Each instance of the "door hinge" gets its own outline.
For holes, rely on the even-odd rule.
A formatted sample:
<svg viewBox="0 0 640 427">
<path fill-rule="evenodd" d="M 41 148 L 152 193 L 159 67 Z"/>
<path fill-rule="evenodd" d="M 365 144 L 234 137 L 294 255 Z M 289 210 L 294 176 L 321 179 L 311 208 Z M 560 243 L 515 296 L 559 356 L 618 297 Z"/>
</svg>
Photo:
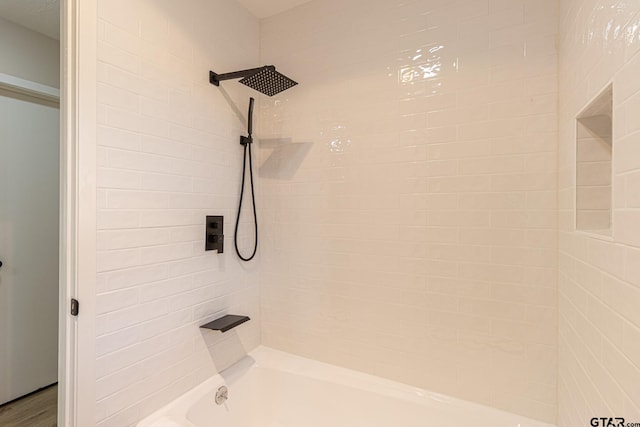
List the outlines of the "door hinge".
<svg viewBox="0 0 640 427">
<path fill-rule="evenodd" d="M 71 315 L 76 316 L 78 316 L 79 310 L 79 304 L 78 300 L 72 298 L 71 301 L 71 306 L 70 311 Z"/>
</svg>

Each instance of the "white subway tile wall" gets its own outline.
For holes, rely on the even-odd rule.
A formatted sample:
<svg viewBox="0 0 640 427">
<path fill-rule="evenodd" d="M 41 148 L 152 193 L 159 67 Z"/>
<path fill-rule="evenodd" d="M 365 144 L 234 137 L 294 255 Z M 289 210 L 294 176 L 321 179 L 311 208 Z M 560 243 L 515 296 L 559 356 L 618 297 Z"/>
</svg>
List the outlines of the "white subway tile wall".
<svg viewBox="0 0 640 427">
<path fill-rule="evenodd" d="M 316 0 L 261 22 L 261 62 L 272 64 L 301 84 L 273 98 L 263 98 L 260 106 L 261 280 L 262 338 L 267 345 L 555 423 L 556 411 L 557 89 L 557 0 Z"/>
<path fill-rule="evenodd" d="M 97 426 L 123 427 L 134 423 L 235 360 L 260 342 L 258 263 L 239 265 L 233 251 L 232 236 L 241 172 L 241 151 L 238 136 L 245 131 L 245 119 L 238 117 L 235 111 L 245 112 L 250 91 L 234 82 L 219 89 L 208 83 L 208 71 L 225 72 L 257 66 L 259 55 L 259 22 L 235 2 L 224 0 L 159 1 L 155 0 L 100 0 L 98 37 L 98 218 L 97 373 Z M 226 252 L 221 255 L 204 251 L 205 215 L 225 215 Z M 207 331 L 201 332 L 197 326 L 228 312 L 249 315 L 253 321 L 223 336 Z M 245 219 L 243 244 L 249 248 L 252 229 Z"/>
<path fill-rule="evenodd" d="M 627 422 L 640 422 L 640 262 L 640 212 L 638 203 L 640 167 L 640 68 L 640 4 L 636 2 L 605 0 L 560 0 L 560 65 L 559 212 L 559 410 L 558 421 L 560 427 L 581 427 L 589 424 L 592 417 L 624 417 Z M 613 81 L 613 234 L 611 239 L 601 239 L 575 232 L 575 148 L 576 134 L 575 117 L 589 102 Z"/>
</svg>

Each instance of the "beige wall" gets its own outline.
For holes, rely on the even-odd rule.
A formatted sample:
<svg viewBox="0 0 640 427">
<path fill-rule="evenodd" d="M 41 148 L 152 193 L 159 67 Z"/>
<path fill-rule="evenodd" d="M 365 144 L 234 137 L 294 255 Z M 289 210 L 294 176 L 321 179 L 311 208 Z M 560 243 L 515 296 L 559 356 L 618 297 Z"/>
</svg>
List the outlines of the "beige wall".
<svg viewBox="0 0 640 427">
<path fill-rule="evenodd" d="M 97 426 L 129 426 L 239 358 L 260 342 L 257 262 L 240 265 L 234 252 L 232 242 L 242 157 L 238 136 L 245 131 L 244 118 L 237 118 L 235 110 L 246 111 L 250 90 L 232 81 L 218 88 L 208 83 L 209 70 L 225 72 L 258 66 L 258 21 L 231 0 L 160 1 L 156 0 L 99 0 L 98 5 L 98 142 L 97 283 L 96 316 Z M 224 255 L 204 251 L 205 215 L 225 215 L 226 249 Z M 199 326 L 226 313 L 250 315 L 252 321 L 224 334 L 199 330 Z"/>
<path fill-rule="evenodd" d="M 262 99 L 260 145 L 261 275 L 263 342 L 267 345 L 552 422 L 556 415 L 556 210 L 557 90 L 556 59 L 557 3 L 553 0 L 443 0 L 392 2 L 385 0 L 313 1 L 262 23 L 262 57 L 302 84 L 272 99 Z"/>
<path fill-rule="evenodd" d="M 17 77 L 56 88 L 60 88 L 59 53 L 60 46 L 58 41 L 8 21 L 0 17 L 0 73 L 8 74 Z"/>
<path fill-rule="evenodd" d="M 560 427 L 581 427 L 589 424 L 592 417 L 625 417 L 627 422 L 638 422 L 640 417 L 640 224 L 640 120 L 640 7 L 639 3 L 608 0 L 561 0 L 560 24 L 560 101 L 559 176 L 559 419 Z M 613 238 L 603 238 L 575 231 L 575 166 L 576 116 L 609 82 L 613 82 Z"/>
</svg>

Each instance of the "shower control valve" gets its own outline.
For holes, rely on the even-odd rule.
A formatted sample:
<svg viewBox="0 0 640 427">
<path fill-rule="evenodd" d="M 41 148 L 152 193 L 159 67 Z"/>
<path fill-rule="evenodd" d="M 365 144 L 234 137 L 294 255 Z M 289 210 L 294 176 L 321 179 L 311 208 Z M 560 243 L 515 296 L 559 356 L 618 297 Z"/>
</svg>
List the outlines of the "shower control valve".
<svg viewBox="0 0 640 427">
<path fill-rule="evenodd" d="M 223 253 L 224 247 L 223 216 L 206 216 L 205 243 L 205 250 L 208 251 L 213 250 L 217 250 L 219 254 Z"/>
</svg>

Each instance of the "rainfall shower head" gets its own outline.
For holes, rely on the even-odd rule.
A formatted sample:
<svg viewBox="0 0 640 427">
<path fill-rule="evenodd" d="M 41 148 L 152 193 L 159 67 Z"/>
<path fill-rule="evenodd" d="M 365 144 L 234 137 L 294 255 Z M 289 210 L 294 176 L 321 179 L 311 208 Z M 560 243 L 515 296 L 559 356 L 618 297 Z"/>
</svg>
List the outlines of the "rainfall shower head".
<svg viewBox="0 0 640 427">
<path fill-rule="evenodd" d="M 298 83 L 276 71 L 275 66 L 271 65 L 258 68 L 223 74 L 217 74 L 210 70 L 210 83 L 219 86 L 220 81 L 241 78 L 240 83 L 269 96 L 273 96 L 298 84 Z"/>
<path fill-rule="evenodd" d="M 269 96 L 273 96 L 298 84 L 291 79 L 276 71 L 274 66 L 264 66 L 256 73 L 239 81 L 241 83 L 251 88 Z"/>
</svg>

